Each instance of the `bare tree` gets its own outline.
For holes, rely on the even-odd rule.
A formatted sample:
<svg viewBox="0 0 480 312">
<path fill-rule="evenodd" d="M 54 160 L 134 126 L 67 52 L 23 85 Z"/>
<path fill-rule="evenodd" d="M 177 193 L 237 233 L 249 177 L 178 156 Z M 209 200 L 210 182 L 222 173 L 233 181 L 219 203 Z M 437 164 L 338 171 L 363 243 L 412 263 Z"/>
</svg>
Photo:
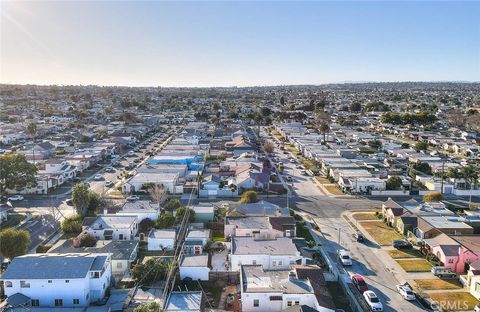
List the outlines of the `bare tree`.
<svg viewBox="0 0 480 312">
<path fill-rule="evenodd" d="M 151 187 L 150 187 L 148 191 L 151 199 L 153 202 L 158 203 L 159 210 L 161 204 L 166 198 L 167 193 L 163 185 L 155 185 Z"/>
</svg>

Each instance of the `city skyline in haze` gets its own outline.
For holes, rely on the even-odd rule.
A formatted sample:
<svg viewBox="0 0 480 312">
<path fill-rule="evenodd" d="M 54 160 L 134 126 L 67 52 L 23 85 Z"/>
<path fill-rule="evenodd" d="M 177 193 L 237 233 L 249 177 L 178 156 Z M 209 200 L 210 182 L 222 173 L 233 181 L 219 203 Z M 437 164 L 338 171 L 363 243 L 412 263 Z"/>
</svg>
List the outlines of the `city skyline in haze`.
<svg viewBox="0 0 480 312">
<path fill-rule="evenodd" d="M 309 85 L 344 82 L 411 81 L 480 81 L 480 3 L 474 2 L 33 2 L 1 1 L 0 5 L 1 17 L 0 83 L 31 84 L 191 87 L 265 86 L 272 85 Z"/>
</svg>

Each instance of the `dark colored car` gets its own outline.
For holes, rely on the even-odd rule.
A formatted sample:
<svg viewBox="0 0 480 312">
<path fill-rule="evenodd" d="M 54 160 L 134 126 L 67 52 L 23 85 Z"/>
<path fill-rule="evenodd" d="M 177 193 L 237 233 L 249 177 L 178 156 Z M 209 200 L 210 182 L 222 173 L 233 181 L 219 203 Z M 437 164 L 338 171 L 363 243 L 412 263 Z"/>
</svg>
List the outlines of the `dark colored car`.
<svg viewBox="0 0 480 312">
<path fill-rule="evenodd" d="M 405 240 L 395 240 L 392 242 L 392 246 L 397 249 L 411 249 L 413 247 L 411 243 Z"/>
<path fill-rule="evenodd" d="M 353 238 L 358 242 L 363 242 L 365 239 L 362 233 L 358 232 L 354 232 L 356 233 L 352 234 Z"/>
</svg>

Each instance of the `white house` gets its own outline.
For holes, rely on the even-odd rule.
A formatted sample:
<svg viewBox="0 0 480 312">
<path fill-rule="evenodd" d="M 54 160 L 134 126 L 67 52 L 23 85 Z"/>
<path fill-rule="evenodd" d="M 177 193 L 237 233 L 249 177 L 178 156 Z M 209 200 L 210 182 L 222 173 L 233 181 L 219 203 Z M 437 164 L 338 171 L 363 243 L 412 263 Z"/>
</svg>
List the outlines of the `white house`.
<svg viewBox="0 0 480 312">
<path fill-rule="evenodd" d="M 193 254 L 197 255 L 203 253 L 203 248 L 210 239 L 210 229 L 190 229 L 185 239 L 184 246 L 185 254 Z"/>
<path fill-rule="evenodd" d="M 190 278 L 193 280 L 209 281 L 209 277 L 210 267 L 208 266 L 209 256 L 207 253 L 202 255 L 187 255 L 183 258 L 179 268 L 180 274 L 180 279 L 182 280 L 186 278 Z"/>
<path fill-rule="evenodd" d="M 170 174 L 158 172 L 140 172 L 135 175 L 123 185 L 123 193 L 131 193 L 141 191 L 145 184 L 161 185 L 170 193 L 175 194 L 183 192 L 183 188 L 178 182 L 179 177 L 178 173 L 174 173 Z"/>
<path fill-rule="evenodd" d="M 8 216 L 8 212 L 13 209 L 11 206 L 4 204 L 0 204 L 0 224 L 7 220 Z"/>
<path fill-rule="evenodd" d="M 100 240 L 133 240 L 138 232 L 138 220 L 136 216 L 109 215 L 105 214 L 106 215 L 99 215 L 95 218 L 85 218 L 83 222 L 82 230 L 95 237 Z"/>
<path fill-rule="evenodd" d="M 27 305 L 45 307 L 85 307 L 92 303 L 103 299 L 110 284 L 112 272 L 110 255 L 82 253 L 74 254 L 51 254 L 30 254 L 14 258 L 1 278 L 4 283 L 7 300 L 15 301 L 14 297 L 25 299 Z"/>
<path fill-rule="evenodd" d="M 252 216 L 252 217 L 225 217 L 224 235 L 225 237 L 238 236 L 250 236 L 259 239 L 272 239 L 280 237 L 295 237 L 295 221 L 293 217 Z"/>
<path fill-rule="evenodd" d="M 160 214 L 160 210 L 159 205 L 149 201 L 145 200 L 140 200 L 132 202 L 126 202 L 119 212 L 117 212 L 116 215 L 129 216 L 136 216 L 138 220 L 138 223 L 146 219 L 149 219 L 153 221 L 157 220 Z"/>
<path fill-rule="evenodd" d="M 321 295 L 327 293 L 326 288 L 318 279 L 324 276 L 321 271 L 310 274 L 295 270 L 271 271 L 263 270 L 261 265 L 242 265 L 242 274 L 240 274 L 241 296 L 242 311 L 247 312 L 259 311 L 266 312 L 279 312 L 295 306 L 305 306 L 314 309 L 311 311 L 331 312 L 335 311 L 335 307 L 331 299 Z M 299 309 L 291 311 L 303 311 Z"/>
<path fill-rule="evenodd" d="M 152 229 L 148 236 L 148 251 L 168 249 L 170 250 L 174 249 L 175 244 L 176 240 L 176 233 L 175 229 Z"/>
<path fill-rule="evenodd" d="M 271 240 L 257 240 L 252 237 L 232 237 L 232 245 L 230 258 L 232 271 L 239 271 L 241 265 L 260 265 L 266 270 L 288 270 L 293 264 L 305 263 L 305 259 L 300 254 L 296 247 L 290 238 L 284 237 Z"/>
<path fill-rule="evenodd" d="M 91 247 L 80 247 L 76 245 L 75 240 L 59 240 L 47 253 L 56 253 L 60 254 L 77 253 L 104 254 L 109 254 L 111 258 L 112 271 L 112 275 L 118 280 L 129 274 L 131 267 L 137 256 L 139 244 L 139 240 L 130 240 L 124 241 L 98 240 L 95 246 Z"/>
</svg>

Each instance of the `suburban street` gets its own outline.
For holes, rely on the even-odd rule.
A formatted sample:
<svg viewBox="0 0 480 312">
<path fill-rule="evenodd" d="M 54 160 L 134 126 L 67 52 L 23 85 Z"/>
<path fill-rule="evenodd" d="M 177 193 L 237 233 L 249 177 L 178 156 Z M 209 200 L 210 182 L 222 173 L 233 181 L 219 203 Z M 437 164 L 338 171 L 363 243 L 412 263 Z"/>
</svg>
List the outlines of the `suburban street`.
<svg viewBox="0 0 480 312">
<path fill-rule="evenodd" d="M 297 168 L 298 164 L 290 161 L 290 153 L 286 154 L 276 148 L 276 155 L 284 165 L 283 178 L 288 176 L 292 177 L 292 182 L 289 182 L 291 191 L 289 198 L 289 206 L 305 213 L 319 226 L 322 240 L 322 246 L 337 266 L 340 272 L 344 274 L 347 280 L 351 274 L 357 273 L 364 276 L 370 289 L 377 293 L 384 304 L 384 311 L 425 311 L 418 303 L 414 303 L 404 300 L 397 292 L 395 285 L 405 281 L 397 281 L 393 273 L 386 267 L 378 246 L 374 243 L 362 244 L 355 241 L 352 237 L 353 231 L 342 215 L 348 211 L 375 209 L 381 207 L 381 201 L 359 198 L 348 195 L 333 197 L 325 195 L 312 177 L 301 174 L 301 169 Z M 354 261 L 351 267 L 345 268 L 337 261 L 336 252 L 340 249 L 348 250 Z M 278 204 L 286 204 L 286 196 L 284 197 L 273 197 L 269 200 Z M 357 300 L 363 300 L 359 292 Z"/>
</svg>

